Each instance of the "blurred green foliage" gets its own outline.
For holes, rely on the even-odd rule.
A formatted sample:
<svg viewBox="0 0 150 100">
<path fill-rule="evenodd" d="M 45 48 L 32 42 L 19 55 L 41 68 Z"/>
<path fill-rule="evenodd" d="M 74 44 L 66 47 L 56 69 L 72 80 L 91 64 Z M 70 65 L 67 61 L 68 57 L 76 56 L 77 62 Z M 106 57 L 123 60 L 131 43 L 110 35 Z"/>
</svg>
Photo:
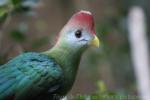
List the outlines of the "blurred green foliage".
<svg viewBox="0 0 150 100">
<path fill-rule="evenodd" d="M 1 7 L 0 8 L 0 23 L 4 22 L 5 21 L 7 16 L 8 16 L 8 13 L 6 9 Z"/>
<path fill-rule="evenodd" d="M 96 94 L 88 95 L 89 96 L 85 95 L 81 95 L 77 96 L 75 100 L 140 100 L 140 98 L 139 97 L 135 95 L 131 95 L 123 93 L 115 92 L 116 91 L 111 92 L 107 90 L 106 84 L 102 81 L 98 81 L 97 84 L 98 88 L 98 92 Z"/>
<path fill-rule="evenodd" d="M 0 25 L 1 25 L 3 21 L 4 23 L 7 17 L 17 13 L 25 13 L 30 11 L 32 7 L 34 7 L 37 3 L 39 0 L 1 0 L 0 3 Z"/>
<path fill-rule="evenodd" d="M 12 28 L 8 27 L 10 23 L 11 18 L 16 15 L 23 15 L 27 16 L 32 15 L 34 14 L 30 14 L 35 12 L 31 10 L 33 9 L 31 8 L 33 8 L 38 4 L 39 0 L 0 0 L 0 47 L 3 43 L 2 44 L 3 40 L 5 44 L 5 38 L 6 38 L 10 41 L 14 43 L 13 46 L 11 43 L 9 46 L 12 47 L 16 46 L 14 44 L 16 43 L 20 44 L 26 41 L 27 40 L 26 35 L 27 30 L 28 32 L 28 26 L 26 22 L 22 22 L 22 21 L 18 23 Z M 4 52 L 1 51 L 0 54 L 0 64 L 1 64 L 5 63 L 8 59 L 9 56 L 8 51 L 9 53 L 9 48 L 5 47 L 4 50 Z M 7 26 L 7 27 L 3 28 L 3 26 Z M 3 47 L 2 47 L 1 47 L 2 50 Z M 8 49 L 5 49 L 6 48 Z"/>
<path fill-rule="evenodd" d="M 25 41 L 26 37 L 25 37 L 24 33 L 18 30 L 12 30 L 14 31 L 10 32 L 10 36 L 13 40 L 17 42 L 21 42 Z"/>
</svg>

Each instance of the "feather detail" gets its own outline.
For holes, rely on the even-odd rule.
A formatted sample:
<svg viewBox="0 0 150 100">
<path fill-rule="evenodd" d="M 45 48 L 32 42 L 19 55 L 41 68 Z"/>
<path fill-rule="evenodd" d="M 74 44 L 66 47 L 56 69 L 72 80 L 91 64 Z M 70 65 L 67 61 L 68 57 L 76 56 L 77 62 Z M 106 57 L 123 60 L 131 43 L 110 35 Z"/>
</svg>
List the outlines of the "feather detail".
<svg viewBox="0 0 150 100">
<path fill-rule="evenodd" d="M 43 54 L 37 53 L 33 53 L 33 52 L 31 53 L 26 53 L 19 56 L 11 60 L 7 63 L 4 65 L 0 67 L 0 99 L 5 99 L 10 100 L 14 98 L 16 99 L 14 100 L 26 100 L 29 98 L 33 98 L 33 99 L 39 96 L 44 93 L 47 93 L 51 88 L 53 91 L 53 84 L 59 84 L 62 79 L 62 71 L 59 65 L 51 58 Z M 57 87 L 56 91 L 58 89 Z M 13 98 L 12 96 L 13 94 Z"/>
</svg>

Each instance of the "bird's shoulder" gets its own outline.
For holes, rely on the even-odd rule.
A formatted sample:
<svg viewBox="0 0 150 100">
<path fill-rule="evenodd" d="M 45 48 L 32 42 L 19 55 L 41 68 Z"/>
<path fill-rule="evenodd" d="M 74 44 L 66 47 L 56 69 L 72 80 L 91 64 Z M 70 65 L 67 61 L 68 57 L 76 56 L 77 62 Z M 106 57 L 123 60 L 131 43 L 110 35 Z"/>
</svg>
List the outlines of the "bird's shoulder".
<svg viewBox="0 0 150 100">
<path fill-rule="evenodd" d="M 2 66 L 2 68 L 7 69 L 13 69 L 11 70 L 15 69 L 20 71 L 24 73 L 24 74 L 27 73 L 32 70 L 40 74 L 42 74 L 43 72 L 43 74 L 48 72 L 51 75 L 53 76 L 51 77 L 58 78 L 61 76 L 62 76 L 62 70 L 59 64 L 52 58 L 44 54 L 33 52 L 27 52 L 29 53 L 24 53 L 14 58 L 7 63 Z"/>
<path fill-rule="evenodd" d="M 33 91 L 29 94 L 36 95 L 34 94 L 39 94 L 42 92 L 40 91 L 45 91 L 46 89 L 50 89 L 55 90 L 55 85 L 60 85 L 63 78 L 63 72 L 59 64 L 56 63 L 54 59 L 46 55 L 40 53 L 30 52 L 29 53 L 25 53 L 18 56 L 14 58 L 7 63 L 1 66 L 0 67 L 0 85 L 1 83 L 0 90 L 0 98 L 5 98 L 7 95 L 15 93 L 17 93 L 18 97 L 26 96 L 23 94 L 27 94 L 29 91 Z M 21 88 L 23 92 L 21 94 L 20 90 Z"/>
</svg>

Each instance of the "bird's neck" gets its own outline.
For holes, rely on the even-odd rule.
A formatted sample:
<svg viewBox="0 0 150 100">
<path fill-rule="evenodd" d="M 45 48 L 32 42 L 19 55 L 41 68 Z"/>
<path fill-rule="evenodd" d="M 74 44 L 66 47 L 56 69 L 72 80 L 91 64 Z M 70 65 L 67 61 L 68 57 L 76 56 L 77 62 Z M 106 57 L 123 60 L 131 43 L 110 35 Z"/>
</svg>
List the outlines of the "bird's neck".
<svg viewBox="0 0 150 100">
<path fill-rule="evenodd" d="M 79 49 L 66 45 L 60 45 L 58 44 L 56 45 L 51 49 L 49 51 L 45 52 L 45 54 L 51 57 L 61 66 L 64 71 L 65 77 L 71 80 L 74 79 L 77 71 L 78 67 L 81 57 L 82 54 L 85 49 Z"/>
</svg>

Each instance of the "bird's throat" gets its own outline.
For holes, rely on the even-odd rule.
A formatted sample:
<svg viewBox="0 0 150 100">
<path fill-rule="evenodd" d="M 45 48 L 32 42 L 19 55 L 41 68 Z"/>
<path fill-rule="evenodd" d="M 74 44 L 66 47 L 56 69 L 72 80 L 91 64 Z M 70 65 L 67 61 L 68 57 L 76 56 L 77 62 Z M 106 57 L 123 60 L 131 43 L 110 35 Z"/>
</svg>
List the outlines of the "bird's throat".
<svg viewBox="0 0 150 100">
<path fill-rule="evenodd" d="M 82 54 L 85 49 L 78 49 L 65 45 L 64 46 L 60 45 L 55 45 L 53 48 L 48 51 L 47 51 L 43 53 L 54 59 L 62 68 L 64 72 L 65 80 L 67 80 L 66 86 L 67 84 L 69 89 L 72 85 L 75 79 L 77 72 L 81 57 Z"/>
</svg>

